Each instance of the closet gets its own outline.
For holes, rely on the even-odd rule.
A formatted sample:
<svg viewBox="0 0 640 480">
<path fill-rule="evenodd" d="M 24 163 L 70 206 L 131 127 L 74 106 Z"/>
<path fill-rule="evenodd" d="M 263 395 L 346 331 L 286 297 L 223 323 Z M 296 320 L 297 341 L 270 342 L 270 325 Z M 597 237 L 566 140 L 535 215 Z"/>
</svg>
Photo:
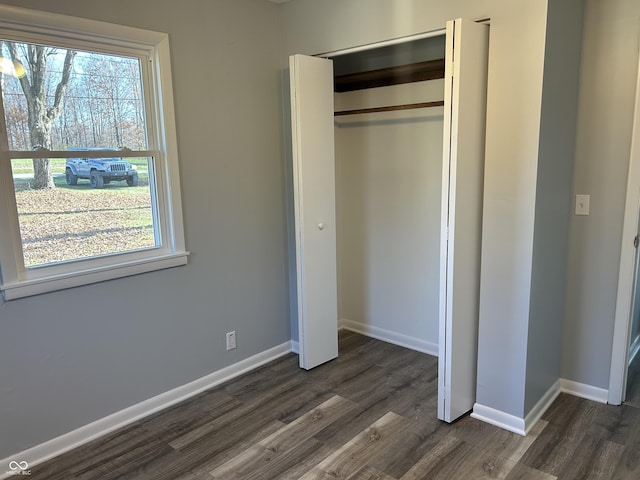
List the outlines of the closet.
<svg viewBox="0 0 640 480">
<path fill-rule="evenodd" d="M 406 56 L 426 51 L 426 58 L 403 60 L 401 51 L 389 64 L 389 49 L 380 48 L 355 55 L 336 53 L 325 58 L 294 55 L 290 59 L 294 195 L 300 366 L 308 370 L 336 357 L 338 318 L 349 327 L 424 351 L 439 351 L 439 418 L 450 422 L 471 409 L 474 401 L 478 311 L 488 37 L 488 26 L 458 19 L 447 23 L 446 30 L 404 46 Z"/>
<path fill-rule="evenodd" d="M 334 125 L 335 151 L 338 309 L 339 325 L 433 355 L 438 355 L 439 254 L 441 200 L 445 36 L 440 35 L 415 41 L 334 57 Z"/>
</svg>

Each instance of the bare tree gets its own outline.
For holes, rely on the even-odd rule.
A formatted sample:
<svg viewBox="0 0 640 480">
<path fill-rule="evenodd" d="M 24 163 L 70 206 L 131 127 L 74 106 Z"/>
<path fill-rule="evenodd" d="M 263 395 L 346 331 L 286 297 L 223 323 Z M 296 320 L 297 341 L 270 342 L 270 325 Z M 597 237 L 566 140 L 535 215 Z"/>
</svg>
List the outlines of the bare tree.
<svg viewBox="0 0 640 480">
<path fill-rule="evenodd" d="M 53 123 L 60 114 L 64 97 L 70 80 L 73 67 L 73 62 L 76 52 L 71 50 L 66 50 L 61 77 L 56 87 L 52 105 L 48 105 L 48 91 L 47 64 L 49 56 L 56 54 L 57 49 L 38 45 L 26 44 L 21 44 L 21 50 L 19 54 L 17 44 L 13 42 L 6 42 L 12 61 L 19 62 L 27 66 L 27 74 L 19 78 L 20 84 L 27 101 L 29 134 L 32 148 L 51 148 L 51 133 Z M 41 189 L 54 188 L 50 159 L 33 159 L 34 171 L 34 189 Z"/>
</svg>

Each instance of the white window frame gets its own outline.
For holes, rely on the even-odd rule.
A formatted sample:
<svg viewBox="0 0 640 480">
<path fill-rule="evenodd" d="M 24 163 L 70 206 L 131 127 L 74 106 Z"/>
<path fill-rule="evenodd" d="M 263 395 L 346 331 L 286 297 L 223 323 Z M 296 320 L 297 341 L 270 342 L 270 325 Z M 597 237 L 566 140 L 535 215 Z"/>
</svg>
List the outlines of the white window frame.
<svg viewBox="0 0 640 480">
<path fill-rule="evenodd" d="M 155 195 L 160 246 L 154 248 L 76 260 L 31 268 L 25 268 L 10 159 L 20 158 L 15 152 L 9 152 L 5 134 L 0 146 L 0 289 L 5 300 L 9 300 L 187 264 L 189 253 L 185 250 L 178 164 L 178 159 L 168 34 L 62 15 L 0 5 L 0 38 L 19 42 L 49 44 L 71 49 L 84 50 L 107 54 L 137 57 L 141 59 L 148 135 L 148 151 L 110 151 L 108 156 L 145 156 L 152 159 L 155 177 Z M 30 152 L 48 158 L 66 158 L 69 153 L 65 151 Z M 4 115 L 0 110 L 0 128 L 4 123 Z M 106 156 L 97 150 L 93 156 Z M 150 182 L 153 196 L 154 185 Z"/>
</svg>

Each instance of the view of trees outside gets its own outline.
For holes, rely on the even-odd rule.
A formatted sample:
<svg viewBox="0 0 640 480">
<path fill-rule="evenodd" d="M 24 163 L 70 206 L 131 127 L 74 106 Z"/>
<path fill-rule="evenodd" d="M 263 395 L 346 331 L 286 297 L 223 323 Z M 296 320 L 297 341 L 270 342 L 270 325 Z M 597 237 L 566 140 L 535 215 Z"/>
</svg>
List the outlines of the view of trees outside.
<svg viewBox="0 0 640 480">
<path fill-rule="evenodd" d="M 147 150 L 144 102 L 139 59 L 46 46 L 0 40 L 0 85 L 7 129 L 9 149 L 15 151 L 29 151 L 42 147 L 52 150 L 73 150 L 75 158 L 82 149 L 116 149 Z M 11 160 L 25 265 L 33 266 L 152 247 L 156 245 L 151 193 L 148 176 L 149 158 L 127 158 L 128 162 L 137 166 L 140 182 L 132 187 L 121 181 L 107 183 L 102 190 L 91 189 L 87 179 L 70 186 L 65 181 L 65 159 Z"/>
<path fill-rule="evenodd" d="M 146 149 L 145 118 L 141 87 L 139 59 L 69 50 L 48 46 L 2 41 L 0 53 L 5 63 L 10 59 L 14 74 L 2 74 L 2 92 L 8 131 L 9 145 L 10 150 L 31 150 L 40 146 L 56 151 L 74 147 Z M 34 188 L 53 188 L 50 169 L 46 170 L 46 184 L 40 176 L 40 172 L 45 166 L 34 162 L 35 175 Z"/>
</svg>

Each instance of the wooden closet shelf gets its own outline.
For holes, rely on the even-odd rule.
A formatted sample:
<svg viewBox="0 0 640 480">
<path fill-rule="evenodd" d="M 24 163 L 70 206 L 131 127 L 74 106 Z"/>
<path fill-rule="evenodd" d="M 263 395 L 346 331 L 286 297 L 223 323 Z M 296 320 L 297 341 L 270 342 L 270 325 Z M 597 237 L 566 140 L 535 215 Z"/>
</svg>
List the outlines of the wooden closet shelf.
<svg viewBox="0 0 640 480">
<path fill-rule="evenodd" d="M 334 79 L 334 91 L 339 93 L 370 88 L 423 81 L 444 78 L 445 61 L 443 58 L 429 61 L 391 67 L 381 69 L 336 76 Z"/>
<path fill-rule="evenodd" d="M 444 101 L 435 101 L 429 102 L 408 104 L 389 106 L 350 110 L 340 111 L 334 112 L 334 116 L 340 116 L 360 114 L 405 110 L 425 108 L 444 106 Z"/>
</svg>

